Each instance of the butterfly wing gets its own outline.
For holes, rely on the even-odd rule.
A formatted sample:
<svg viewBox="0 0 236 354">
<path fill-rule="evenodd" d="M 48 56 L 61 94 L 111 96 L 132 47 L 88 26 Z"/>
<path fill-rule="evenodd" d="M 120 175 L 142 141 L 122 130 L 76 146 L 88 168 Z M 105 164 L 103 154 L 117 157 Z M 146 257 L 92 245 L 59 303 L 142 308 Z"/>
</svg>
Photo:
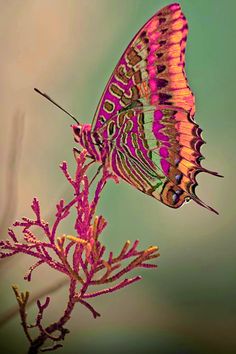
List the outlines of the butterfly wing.
<svg viewBox="0 0 236 354">
<path fill-rule="evenodd" d="M 163 203 L 173 208 L 177 208 L 190 198 L 202 206 L 212 211 L 217 213 L 214 209 L 207 205 L 196 196 L 195 191 L 197 184 L 196 177 L 199 172 L 206 172 L 215 175 L 218 173 L 207 170 L 201 166 L 201 161 L 203 157 L 200 151 L 200 148 L 204 142 L 201 137 L 201 130 L 198 125 L 194 122 L 189 113 L 182 109 L 165 106 L 159 106 L 155 109 L 134 108 L 120 114 L 111 118 L 108 123 L 101 128 L 102 133 L 106 142 L 110 142 L 111 146 L 108 158 L 109 164 L 114 172 L 129 183 L 146 194 L 150 195 L 159 200 Z"/>
<path fill-rule="evenodd" d="M 109 157 L 111 166 L 115 173 L 143 192 L 152 196 L 171 207 L 177 208 L 190 198 L 210 210 L 215 211 L 198 198 L 195 193 L 197 173 L 205 171 L 214 174 L 201 166 L 200 162 L 202 158 L 200 148 L 203 143 L 201 136 L 201 130 L 194 120 L 195 107 L 194 102 L 194 96 L 188 85 L 185 72 L 185 51 L 187 35 L 187 22 L 182 12 L 179 4 L 172 4 L 162 9 L 147 22 L 130 43 L 117 65 L 105 89 L 93 121 L 93 130 L 100 135 L 101 140 L 112 141 L 112 146 Z"/>
<path fill-rule="evenodd" d="M 124 111 L 133 106 L 156 106 L 160 104 L 173 105 L 191 112 L 194 116 L 194 97 L 188 85 L 184 69 L 185 61 L 185 52 L 187 33 L 187 22 L 182 12 L 179 4 L 172 4 L 162 9 L 149 20 L 140 30 L 128 46 L 118 63 L 103 93 L 93 120 L 92 127 L 94 131 L 102 127 L 112 116 L 118 112 Z"/>
</svg>

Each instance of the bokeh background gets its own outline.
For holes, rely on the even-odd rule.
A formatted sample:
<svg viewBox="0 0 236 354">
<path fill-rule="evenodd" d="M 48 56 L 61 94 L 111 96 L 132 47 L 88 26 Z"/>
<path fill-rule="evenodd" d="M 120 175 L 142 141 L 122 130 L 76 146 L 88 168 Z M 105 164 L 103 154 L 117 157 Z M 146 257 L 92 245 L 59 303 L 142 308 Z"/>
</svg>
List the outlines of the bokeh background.
<svg viewBox="0 0 236 354">
<path fill-rule="evenodd" d="M 217 354 L 236 353 L 235 222 L 235 190 L 234 183 L 236 170 L 235 157 L 235 67 L 236 55 L 235 38 L 236 34 L 235 21 L 236 2 L 232 0 L 179 0 L 190 26 L 187 48 L 187 72 L 190 84 L 196 96 L 197 111 L 196 119 L 204 131 L 203 136 L 207 143 L 202 150 L 207 159 L 202 164 L 224 175 L 224 180 L 203 174 L 198 177 L 199 184 L 198 195 L 220 212 L 219 217 L 193 203 L 173 211 L 122 182 L 118 185 L 110 182 L 105 189 L 99 210 L 110 223 L 102 238 L 109 249 L 118 250 L 127 239 L 133 240 L 139 237 L 141 246 L 158 245 L 161 253 L 158 270 L 143 270 L 143 281 L 112 295 L 100 297 L 93 301 L 95 307 L 103 316 L 95 321 L 86 310 L 78 306 L 69 324 L 71 334 L 67 337 L 61 353 L 78 353 L 82 354 L 101 353 Z M 68 161 L 70 168 L 74 168 L 72 149 L 74 145 L 70 127 L 71 119 L 32 91 L 35 86 L 45 90 L 64 106 L 77 115 L 82 122 L 90 123 L 105 85 L 120 56 L 135 33 L 154 13 L 170 2 L 162 0 L 62 0 L 8 1 L 0 0 L 0 120 L 0 138 L 1 238 L 5 237 L 7 228 L 15 218 L 31 215 L 30 204 L 35 194 L 41 201 L 44 216 L 50 215 L 57 200 L 67 194 L 65 181 L 58 167 L 62 160 Z M 37 270 L 30 285 L 21 279 L 32 261 L 26 257 L 16 257 L 0 263 L 0 318 L 16 304 L 10 285 L 15 282 L 23 289 L 28 289 L 34 294 L 61 279 L 58 274 L 45 268 Z M 5 353 L 26 353 L 27 345 L 17 316 L 3 324 L 0 329 L 0 352 Z M 65 305 L 66 286 L 52 296 L 54 304 L 48 314 L 47 320 L 54 321 L 61 313 Z M 72 233 L 72 221 L 68 220 L 62 232 Z M 36 312 L 33 307 L 29 310 L 30 316 Z"/>
</svg>

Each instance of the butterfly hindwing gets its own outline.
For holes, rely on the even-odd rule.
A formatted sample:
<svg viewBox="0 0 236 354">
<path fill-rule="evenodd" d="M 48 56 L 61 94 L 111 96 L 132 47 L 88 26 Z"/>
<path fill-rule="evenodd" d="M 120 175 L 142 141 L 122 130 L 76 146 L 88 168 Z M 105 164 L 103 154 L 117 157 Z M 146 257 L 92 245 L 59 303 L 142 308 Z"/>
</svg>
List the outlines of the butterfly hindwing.
<svg viewBox="0 0 236 354">
<path fill-rule="evenodd" d="M 133 108 L 114 116 L 98 131 L 103 137 L 104 141 L 110 144 L 108 159 L 109 164 L 114 172 L 119 176 L 138 189 L 145 193 L 154 197 L 170 207 L 177 208 L 187 201 L 191 198 L 201 205 L 213 211 L 215 211 L 203 202 L 196 196 L 195 191 L 197 184 L 196 177 L 199 172 L 207 172 L 217 176 L 217 173 L 207 170 L 201 166 L 201 161 L 203 157 L 200 151 L 200 146 L 204 143 L 201 136 L 201 130 L 191 117 L 190 113 L 178 108 L 166 106 L 159 106 L 155 109 Z"/>
</svg>

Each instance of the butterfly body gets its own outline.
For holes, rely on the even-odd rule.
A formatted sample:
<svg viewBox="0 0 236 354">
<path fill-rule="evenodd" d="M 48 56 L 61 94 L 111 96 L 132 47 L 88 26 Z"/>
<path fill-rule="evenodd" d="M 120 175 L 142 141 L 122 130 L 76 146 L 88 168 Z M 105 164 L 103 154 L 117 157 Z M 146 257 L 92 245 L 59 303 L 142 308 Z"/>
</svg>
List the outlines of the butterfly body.
<svg viewBox="0 0 236 354">
<path fill-rule="evenodd" d="M 200 162 L 202 158 L 200 147 L 204 143 L 201 137 L 201 130 L 194 120 L 195 108 L 195 98 L 188 84 L 185 72 L 185 51 L 188 26 L 179 4 L 172 4 L 162 9 L 149 20 L 140 30 L 128 46 L 118 63 L 104 91 L 94 117 L 92 125 L 85 125 L 73 126 L 75 140 L 86 149 L 92 158 L 107 167 L 118 176 L 144 193 L 153 197 L 170 207 L 177 208 L 190 199 L 215 212 L 195 195 L 196 175 L 200 172 L 206 172 L 217 175 L 217 173 L 209 171 L 202 167 Z"/>
</svg>

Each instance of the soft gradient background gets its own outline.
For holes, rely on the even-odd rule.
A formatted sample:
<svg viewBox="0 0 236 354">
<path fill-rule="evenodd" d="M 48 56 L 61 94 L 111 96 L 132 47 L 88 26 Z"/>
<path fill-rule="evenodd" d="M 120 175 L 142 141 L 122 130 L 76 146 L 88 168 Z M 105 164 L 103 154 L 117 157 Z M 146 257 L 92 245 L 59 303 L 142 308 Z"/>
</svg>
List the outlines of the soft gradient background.
<svg viewBox="0 0 236 354">
<path fill-rule="evenodd" d="M 98 298 L 92 302 L 103 317 L 93 320 L 89 312 L 78 306 L 69 325 L 71 333 L 66 339 L 64 348 L 59 352 L 87 354 L 99 353 L 218 354 L 236 353 L 235 228 L 235 132 L 236 128 L 235 107 L 235 87 L 236 35 L 235 20 L 236 2 L 232 0 L 182 0 L 181 5 L 189 23 L 190 29 L 187 48 L 187 72 L 190 84 L 196 95 L 197 112 L 196 119 L 204 131 L 203 136 L 207 143 L 202 150 L 207 159 L 203 162 L 205 166 L 224 175 L 224 180 L 202 174 L 199 179 L 198 195 L 221 213 L 217 216 L 193 203 L 178 210 L 173 210 L 140 193 L 123 182 L 118 185 L 110 182 L 104 192 L 99 211 L 108 219 L 109 225 L 103 237 L 109 249 L 118 250 L 127 239 L 133 240 L 139 238 L 143 247 L 153 244 L 160 246 L 161 256 L 158 260 L 159 269 L 142 271 L 143 281 L 112 295 Z M 73 169 L 74 163 L 71 149 L 74 145 L 70 128 L 71 119 L 34 93 L 33 86 L 46 91 L 64 106 L 77 115 L 82 122 L 90 123 L 105 85 L 121 54 L 135 33 L 154 13 L 169 2 L 162 0 L 62 0 L 8 1 L 0 0 L 0 88 L 1 210 L 2 224 L 1 237 L 5 238 L 6 228 L 14 219 L 24 215 L 31 215 L 29 206 L 34 195 L 39 196 L 45 216 L 52 211 L 56 201 L 63 193 L 67 186 L 58 166 L 61 161 L 67 160 Z M 0 292 L 1 314 L 16 304 L 10 285 L 15 282 L 23 289 L 30 289 L 33 294 L 58 280 L 60 275 L 46 269 L 36 271 L 31 284 L 25 283 L 22 278 L 31 262 L 29 258 L 16 257 L 0 264 L 1 283 Z M 27 344 L 17 317 L 0 328 L 0 352 L 5 353 L 26 353 Z M 57 319 L 65 305 L 66 288 L 53 295 L 54 304 L 48 312 L 48 320 Z M 25 113 L 24 129 L 17 124 L 16 111 Z M 69 220 L 62 231 L 72 233 L 72 224 Z M 12 149 L 19 164 L 13 171 L 14 156 L 8 156 Z M 13 201 L 13 205 L 6 204 L 10 197 Z M 13 188 L 11 177 L 18 189 Z M 14 142 L 18 146 L 14 153 Z M 22 143 L 20 137 L 23 132 Z"/>
</svg>

